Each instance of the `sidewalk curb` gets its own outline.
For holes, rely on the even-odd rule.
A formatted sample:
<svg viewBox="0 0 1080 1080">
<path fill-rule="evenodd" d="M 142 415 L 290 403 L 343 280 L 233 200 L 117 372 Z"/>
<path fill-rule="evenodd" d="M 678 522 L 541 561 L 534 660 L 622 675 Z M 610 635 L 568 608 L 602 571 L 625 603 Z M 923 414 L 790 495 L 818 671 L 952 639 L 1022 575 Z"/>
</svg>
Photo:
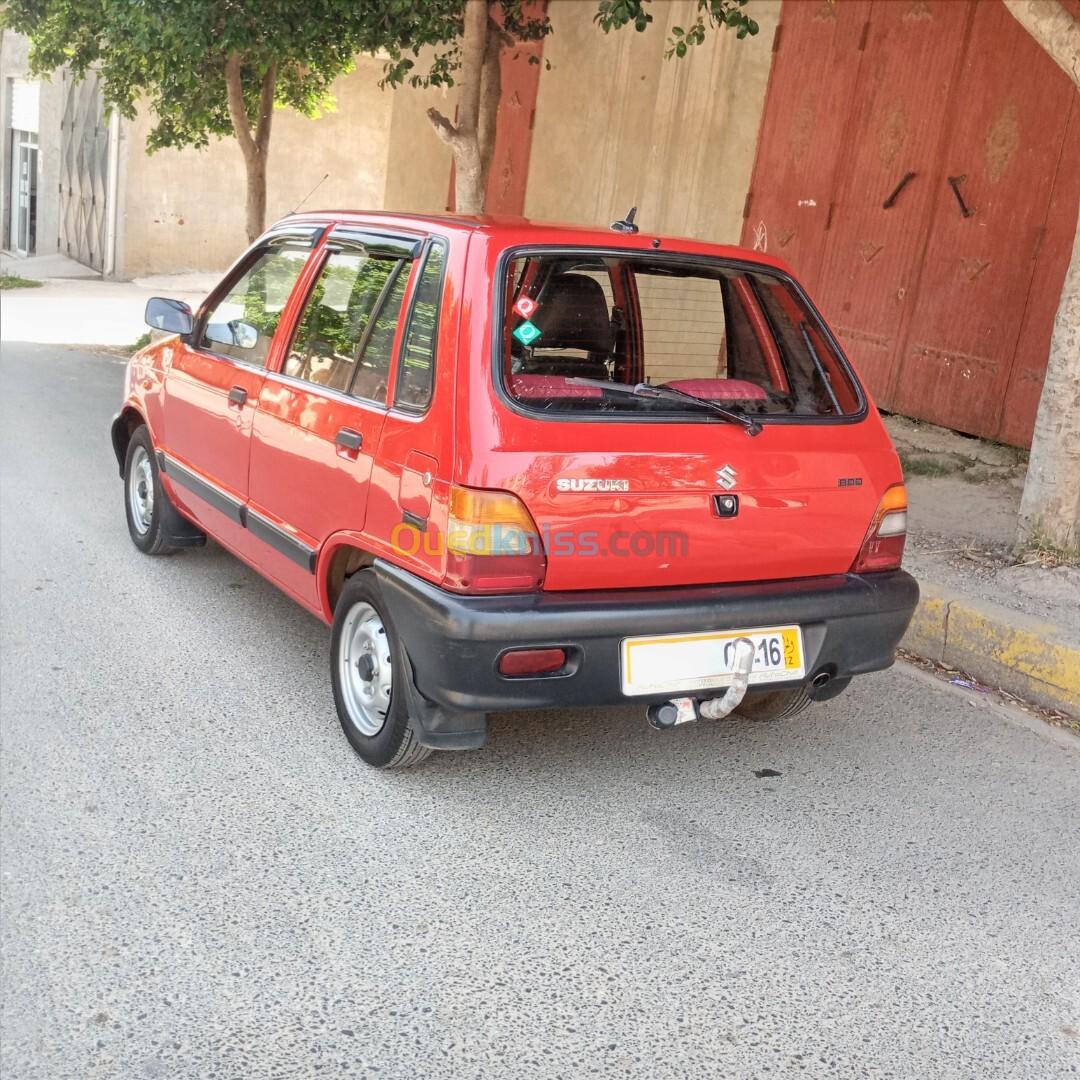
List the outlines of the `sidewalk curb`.
<svg viewBox="0 0 1080 1080">
<path fill-rule="evenodd" d="M 920 580 L 921 599 L 901 646 L 912 653 L 965 672 L 988 685 L 1000 688 L 1039 705 L 1080 716 L 1080 643 L 1071 639 L 1060 626 Z"/>
</svg>

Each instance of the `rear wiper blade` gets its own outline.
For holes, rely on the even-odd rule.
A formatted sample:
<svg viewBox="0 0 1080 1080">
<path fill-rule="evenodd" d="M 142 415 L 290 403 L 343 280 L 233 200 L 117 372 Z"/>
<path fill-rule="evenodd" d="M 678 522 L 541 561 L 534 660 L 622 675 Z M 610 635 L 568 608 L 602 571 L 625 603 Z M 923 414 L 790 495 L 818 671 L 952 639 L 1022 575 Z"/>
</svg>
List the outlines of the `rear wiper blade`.
<svg viewBox="0 0 1080 1080">
<path fill-rule="evenodd" d="M 634 385 L 584 377 L 568 377 L 566 381 L 573 384 L 591 386 L 641 397 L 664 398 L 678 400 L 686 400 L 705 408 L 733 423 L 743 426 L 751 437 L 762 433 L 762 425 L 750 417 L 726 408 L 712 401 L 669 386 L 655 386 L 645 383 L 639 383 Z"/>
</svg>

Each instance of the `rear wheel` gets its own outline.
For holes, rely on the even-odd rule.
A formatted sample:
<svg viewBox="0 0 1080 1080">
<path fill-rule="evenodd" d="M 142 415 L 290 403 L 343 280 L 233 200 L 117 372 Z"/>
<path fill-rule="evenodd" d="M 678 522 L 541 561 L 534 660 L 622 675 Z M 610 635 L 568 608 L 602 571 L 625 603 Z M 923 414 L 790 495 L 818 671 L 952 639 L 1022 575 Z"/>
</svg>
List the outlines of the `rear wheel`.
<svg viewBox="0 0 1080 1080">
<path fill-rule="evenodd" d="M 416 725 L 408 713 L 406 698 L 400 685 L 404 667 L 399 663 L 400 647 L 385 611 L 374 572 L 362 569 L 347 580 L 336 607 L 331 640 L 331 671 L 336 708 L 343 731 L 355 751 L 370 765 L 381 768 L 400 768 L 418 764 L 430 755 L 431 749 L 420 744 Z"/>
<path fill-rule="evenodd" d="M 790 690 L 770 691 L 758 693 L 748 693 L 735 711 L 738 716 L 757 721 L 770 721 L 791 718 L 804 711 L 811 702 L 808 687 L 801 687 Z"/>
<path fill-rule="evenodd" d="M 174 552 L 178 549 L 168 542 L 163 528 L 164 508 L 169 498 L 162 488 L 158 467 L 149 433 L 145 425 L 141 425 L 132 433 L 126 452 L 124 476 L 125 494 L 125 513 L 130 536 L 136 547 L 145 554 L 162 555 Z"/>
</svg>

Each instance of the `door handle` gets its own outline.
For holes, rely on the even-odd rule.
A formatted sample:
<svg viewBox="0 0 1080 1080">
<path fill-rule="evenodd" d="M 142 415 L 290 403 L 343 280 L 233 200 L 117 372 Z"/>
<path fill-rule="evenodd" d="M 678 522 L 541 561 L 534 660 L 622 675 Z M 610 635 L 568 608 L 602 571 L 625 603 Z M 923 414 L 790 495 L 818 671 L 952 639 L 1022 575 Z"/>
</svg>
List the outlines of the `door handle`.
<svg viewBox="0 0 1080 1080">
<path fill-rule="evenodd" d="M 960 191 L 960 187 L 967 179 L 967 174 L 957 176 L 951 176 L 947 178 L 948 183 L 952 190 L 958 204 L 963 217 L 967 218 L 975 215 L 976 209 L 968 206 Z"/>
<path fill-rule="evenodd" d="M 359 451 L 362 446 L 363 440 L 362 434 L 354 430 L 347 428 L 342 428 L 337 434 L 335 442 L 338 447 L 348 451 Z"/>
<path fill-rule="evenodd" d="M 248 395 L 245 388 L 238 386 L 234 386 L 229 390 L 228 399 L 230 403 L 242 407 L 246 402 Z"/>
</svg>

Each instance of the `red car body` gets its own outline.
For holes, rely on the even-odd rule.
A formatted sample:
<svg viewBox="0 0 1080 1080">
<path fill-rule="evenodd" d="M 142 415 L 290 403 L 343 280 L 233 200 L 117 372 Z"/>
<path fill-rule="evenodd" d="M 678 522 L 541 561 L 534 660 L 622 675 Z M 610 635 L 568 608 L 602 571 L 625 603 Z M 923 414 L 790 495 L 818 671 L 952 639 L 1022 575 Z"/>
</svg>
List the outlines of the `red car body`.
<svg viewBox="0 0 1080 1080">
<path fill-rule="evenodd" d="M 903 492 L 900 465 L 882 422 L 825 324 L 794 285 L 790 270 L 773 257 L 697 241 L 489 219 L 336 212 L 298 215 L 281 222 L 253 247 L 290 243 L 296 275 L 257 365 L 198 343 L 199 330 L 253 253 L 246 254 L 193 318 L 193 331 L 155 342 L 134 355 L 112 438 L 123 471 L 132 433 L 146 426 L 166 499 L 168 539 L 177 546 L 211 536 L 314 614 L 331 624 L 345 582 L 358 568 L 375 571 L 411 671 L 408 692 L 420 712 L 419 739 L 425 746 L 471 746 L 483 741 L 483 713 L 498 708 L 622 702 L 618 647 L 627 634 L 669 634 L 781 623 L 802 626 L 805 685 L 828 697 L 856 674 L 888 666 L 918 597 L 914 581 L 900 570 L 896 543 L 875 564 L 867 550 L 887 492 Z M 821 378 L 837 408 L 831 416 L 761 416 L 763 432 L 752 439 L 744 426 L 710 417 L 547 415 L 529 406 L 556 385 L 563 405 L 607 392 L 573 376 L 500 375 L 500 355 L 511 356 L 508 265 L 524 249 L 543 271 L 545 253 L 600 252 L 614 268 L 624 256 L 678 257 L 686 274 L 697 259 L 777 277 L 807 312 L 799 326 L 814 358 L 830 357 Z M 390 363 L 383 400 L 363 400 L 289 373 L 297 324 L 328 261 L 351 244 L 393 254 L 401 316 L 385 337 Z M 543 540 L 530 562 L 507 553 L 469 561 L 444 541 L 474 491 L 514 495 Z M 425 408 L 398 407 L 403 348 L 427 250 L 438 244 L 443 262 L 429 402 Z M 564 650 L 556 670 L 507 675 L 498 662 L 508 647 Z M 765 392 L 736 380 L 683 380 L 683 389 L 744 395 L 746 409 Z M 778 353 L 757 328 L 778 396 L 783 388 Z M 718 517 L 725 471 L 734 476 L 735 515 Z M 622 313 L 614 336 L 641 341 L 642 327 Z M 612 314 L 634 308 L 612 271 Z M 623 374 L 643 375 L 629 345 Z M 764 306 L 747 301 L 747 319 L 762 322 Z"/>
</svg>

